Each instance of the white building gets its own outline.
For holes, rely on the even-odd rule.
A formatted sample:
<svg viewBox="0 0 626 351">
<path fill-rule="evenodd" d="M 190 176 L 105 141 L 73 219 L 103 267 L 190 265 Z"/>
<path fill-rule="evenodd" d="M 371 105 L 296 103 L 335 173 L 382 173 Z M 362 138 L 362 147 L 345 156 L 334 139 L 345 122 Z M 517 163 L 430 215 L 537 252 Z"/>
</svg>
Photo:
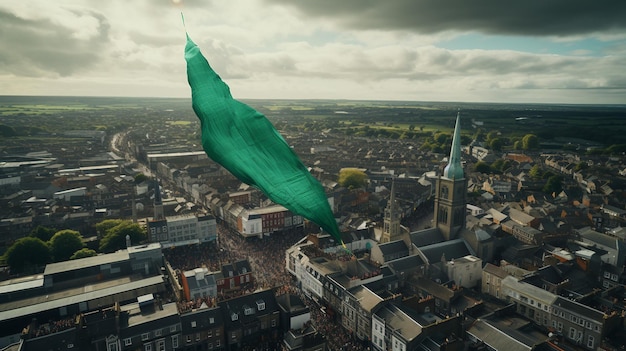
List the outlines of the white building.
<svg viewBox="0 0 626 351">
<path fill-rule="evenodd" d="M 450 279 L 455 281 L 457 285 L 467 288 L 474 288 L 482 278 L 482 259 L 472 255 L 468 255 L 463 257 L 452 260 L 445 263 L 445 268 L 449 278 Z"/>
<path fill-rule="evenodd" d="M 188 215 L 170 216 L 166 217 L 167 225 L 168 238 L 167 242 L 161 242 L 164 247 L 180 245 L 184 245 L 214 241 L 217 235 L 216 219 L 209 215 L 197 216 L 193 214 Z"/>
</svg>

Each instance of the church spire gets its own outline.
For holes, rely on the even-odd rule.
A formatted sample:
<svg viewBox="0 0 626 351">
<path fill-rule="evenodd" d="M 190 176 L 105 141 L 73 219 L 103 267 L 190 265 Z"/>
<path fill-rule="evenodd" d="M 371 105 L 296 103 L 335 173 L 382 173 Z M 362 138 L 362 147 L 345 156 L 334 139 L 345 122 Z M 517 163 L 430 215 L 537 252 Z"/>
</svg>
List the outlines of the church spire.
<svg viewBox="0 0 626 351">
<path fill-rule="evenodd" d="M 460 128 L 461 130 L 460 121 L 460 112 L 458 112 L 454 131 L 452 145 L 448 165 L 444 169 L 443 176 L 450 179 L 464 179 L 464 174 L 461 162 L 461 147 Z"/>
<path fill-rule="evenodd" d="M 155 189 L 154 198 L 154 216 L 153 220 L 163 220 L 165 219 L 163 207 L 162 196 L 158 179 L 157 177 L 154 182 Z"/>
</svg>

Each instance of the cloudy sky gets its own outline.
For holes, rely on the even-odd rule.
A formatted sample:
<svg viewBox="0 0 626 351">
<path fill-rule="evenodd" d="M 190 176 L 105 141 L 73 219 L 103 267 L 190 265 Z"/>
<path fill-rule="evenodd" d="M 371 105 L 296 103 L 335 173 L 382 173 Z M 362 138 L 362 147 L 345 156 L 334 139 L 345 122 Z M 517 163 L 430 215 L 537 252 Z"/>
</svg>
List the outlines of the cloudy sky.
<svg viewBox="0 0 626 351">
<path fill-rule="evenodd" d="M 234 98 L 328 99 L 495 102 L 581 103 L 626 103 L 626 0 L 527 0 L 521 1 L 477 0 L 182 0 L 178 3 L 164 0 L 54 0 L 0 1 L 0 95 L 59 95 L 189 97 L 183 53 L 185 38 L 180 12 L 184 12 L 187 31 L 211 64 L 231 88 Z"/>
</svg>

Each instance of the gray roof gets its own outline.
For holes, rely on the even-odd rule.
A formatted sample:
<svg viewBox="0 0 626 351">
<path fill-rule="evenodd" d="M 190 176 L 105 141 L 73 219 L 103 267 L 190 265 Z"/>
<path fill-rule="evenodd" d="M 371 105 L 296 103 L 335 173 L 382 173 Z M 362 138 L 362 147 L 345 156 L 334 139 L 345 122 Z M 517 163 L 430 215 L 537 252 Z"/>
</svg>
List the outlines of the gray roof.
<svg viewBox="0 0 626 351">
<path fill-rule="evenodd" d="M 586 318 L 590 318 L 598 322 L 603 323 L 605 315 L 604 313 L 594 308 L 585 305 L 578 302 L 567 299 L 560 296 L 557 296 L 555 301 L 553 305 L 558 306 L 570 312 L 577 314 Z"/>
<path fill-rule="evenodd" d="M 597 232 L 590 228 L 586 227 L 579 230 L 580 235 L 582 236 L 584 241 L 599 244 L 607 248 L 617 249 L 617 238 L 604 234 Z"/>
<path fill-rule="evenodd" d="M 422 332 L 422 325 L 412 317 L 410 313 L 407 312 L 403 306 L 390 303 L 378 310 L 375 314 L 379 317 L 384 320 L 387 326 L 401 335 L 403 338 L 409 342 L 419 336 Z"/>
<path fill-rule="evenodd" d="M 506 271 L 499 267 L 490 263 L 487 263 L 483 269 L 483 271 L 491 274 L 496 276 L 500 278 L 504 278 L 509 275 Z"/>
<path fill-rule="evenodd" d="M 436 263 L 441 261 L 443 254 L 446 260 L 457 259 L 469 255 L 474 255 L 474 254 L 463 239 L 456 239 L 419 248 L 420 252 L 421 251 L 431 264 Z"/>
<path fill-rule="evenodd" d="M 416 231 L 410 233 L 410 238 L 412 243 L 417 247 L 427 246 L 433 244 L 442 242 L 445 240 L 442 234 L 439 229 L 440 228 L 432 228 Z"/>
<path fill-rule="evenodd" d="M 127 250 L 121 250 L 116 252 L 107 254 L 84 258 L 48 264 L 44 271 L 44 275 L 50 275 L 58 273 L 65 272 L 108 264 L 116 262 L 125 261 L 129 260 L 129 255 Z"/>
<path fill-rule="evenodd" d="M 361 285 L 350 289 L 350 292 L 359 303 L 360 306 L 363 310 L 371 312 L 377 305 L 384 300 L 379 296 L 364 286 Z"/>
<path fill-rule="evenodd" d="M 407 252 L 408 254 L 408 248 L 403 240 L 397 240 L 391 242 L 380 244 L 378 246 L 383 255 L 387 256 L 385 255 L 395 254 L 399 252 Z"/>
<path fill-rule="evenodd" d="M 30 315 L 45 311 L 89 301 L 104 297 L 117 295 L 130 291 L 136 291 L 151 286 L 164 284 L 163 277 L 160 275 L 152 277 L 133 281 L 129 278 L 123 278 L 96 284 L 87 285 L 80 288 L 72 289 L 26 299 L 10 303 L 0 305 L 0 321 L 8 320 L 25 315 Z"/>
<path fill-rule="evenodd" d="M 486 321 L 478 319 L 467 329 L 467 333 L 474 336 L 495 350 L 520 351 L 529 351 L 533 349 L 533 345 L 527 345 L 492 325 Z"/>
<path fill-rule="evenodd" d="M 403 271 L 412 270 L 417 268 L 425 263 L 422 258 L 418 255 L 411 255 L 413 256 L 408 256 L 393 260 L 385 263 L 395 271 Z"/>
</svg>

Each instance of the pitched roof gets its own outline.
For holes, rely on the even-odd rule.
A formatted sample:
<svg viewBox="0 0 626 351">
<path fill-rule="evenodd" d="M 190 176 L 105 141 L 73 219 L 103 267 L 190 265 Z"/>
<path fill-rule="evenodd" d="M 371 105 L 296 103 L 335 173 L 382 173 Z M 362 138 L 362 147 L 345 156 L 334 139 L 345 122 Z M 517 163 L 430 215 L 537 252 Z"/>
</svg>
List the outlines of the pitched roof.
<svg viewBox="0 0 626 351">
<path fill-rule="evenodd" d="M 424 255 L 428 260 L 430 264 L 440 262 L 444 254 L 446 260 L 457 259 L 469 255 L 474 255 L 474 254 L 463 239 L 457 239 L 418 248 Z"/>
<path fill-rule="evenodd" d="M 433 244 L 442 242 L 445 240 L 439 228 L 432 228 L 416 231 L 410 233 L 410 239 L 413 244 L 417 247 L 421 247 Z"/>
</svg>

